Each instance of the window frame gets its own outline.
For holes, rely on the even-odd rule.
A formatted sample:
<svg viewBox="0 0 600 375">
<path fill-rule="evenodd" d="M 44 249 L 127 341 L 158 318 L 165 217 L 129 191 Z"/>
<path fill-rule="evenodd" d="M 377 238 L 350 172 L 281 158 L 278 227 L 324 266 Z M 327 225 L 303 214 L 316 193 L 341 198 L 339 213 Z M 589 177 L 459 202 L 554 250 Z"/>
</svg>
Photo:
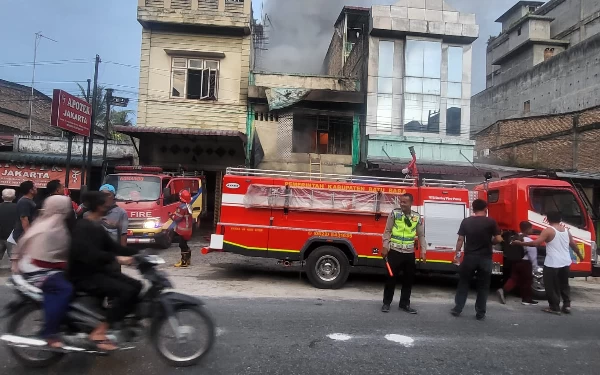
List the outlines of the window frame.
<svg viewBox="0 0 600 375">
<path fill-rule="evenodd" d="M 193 101 L 218 101 L 220 64 L 220 61 L 216 59 L 212 59 L 192 57 L 172 56 L 171 58 L 170 75 L 170 82 L 169 99 L 175 99 Z M 201 73 L 200 94 L 200 98 L 188 98 L 189 70 L 194 70 L 202 72 L 208 72 L 207 76 L 209 80 L 209 85 L 207 89 L 207 94 L 203 96 L 202 91 L 204 87 L 204 81 L 205 77 L 204 73 Z M 175 72 L 184 72 L 184 80 L 183 95 L 179 96 L 174 96 L 173 93 L 175 78 L 174 80 Z M 210 95 L 211 90 L 210 85 L 210 79 L 213 74 L 215 78 L 214 91 L 214 95 Z M 180 66 L 176 66 L 176 60 L 185 60 L 185 67 Z M 192 61 L 201 61 L 202 68 L 192 66 Z M 209 66 L 212 64 L 216 64 L 216 68 Z"/>
<path fill-rule="evenodd" d="M 577 206 L 581 219 L 581 223 L 576 223 L 568 222 L 563 216 L 563 223 L 570 225 L 577 228 L 583 229 L 587 228 L 588 224 L 586 212 L 587 212 L 585 205 L 581 202 L 577 194 L 572 190 L 568 188 L 555 187 L 541 186 L 533 186 L 529 188 L 529 209 L 536 213 L 546 217 L 548 210 L 542 210 L 545 212 L 540 212 L 534 208 L 534 202 L 533 198 L 536 191 L 549 191 L 554 192 L 569 193 L 573 199 Z M 555 208 L 560 211 L 559 207 Z M 556 201 L 554 203 L 556 206 Z"/>
<path fill-rule="evenodd" d="M 411 135 L 428 134 L 440 134 L 441 128 L 441 108 L 442 90 L 443 42 L 439 40 L 424 39 L 416 38 L 408 38 L 405 43 L 404 54 L 404 92 L 402 104 L 402 127 L 403 133 L 407 133 Z M 435 50 L 435 57 L 439 59 L 439 72 L 427 71 L 427 66 L 426 61 L 429 61 L 431 54 Z M 420 126 L 419 130 L 407 129 L 407 125 L 412 123 L 418 119 L 407 118 L 407 112 L 411 112 L 415 113 L 420 110 L 419 122 Z M 420 93 L 407 86 L 414 82 L 416 87 L 421 86 Z M 426 90 L 426 88 L 433 88 L 433 80 L 439 85 L 437 90 Z M 430 123 L 430 119 L 435 117 L 430 115 L 437 112 L 437 123 L 434 122 Z M 421 98 L 419 109 L 415 105 L 417 96 Z M 429 116 L 426 123 L 424 123 L 425 113 L 429 108 Z M 417 66 L 413 66 L 416 62 L 421 62 L 423 65 L 422 69 Z M 410 52 L 418 54 L 411 57 Z M 407 68 L 411 66 L 412 72 Z M 435 49 L 429 48 L 435 45 Z M 430 110 L 435 106 L 433 111 Z"/>
</svg>

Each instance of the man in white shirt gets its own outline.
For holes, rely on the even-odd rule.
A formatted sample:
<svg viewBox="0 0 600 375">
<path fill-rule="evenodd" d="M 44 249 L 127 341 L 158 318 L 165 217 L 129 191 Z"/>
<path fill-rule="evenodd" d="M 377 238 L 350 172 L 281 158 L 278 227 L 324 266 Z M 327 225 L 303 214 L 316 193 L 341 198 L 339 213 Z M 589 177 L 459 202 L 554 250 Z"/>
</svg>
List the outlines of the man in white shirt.
<svg viewBox="0 0 600 375">
<path fill-rule="evenodd" d="M 513 241 L 513 244 L 524 246 L 538 246 L 546 242 L 546 256 L 544 264 L 544 282 L 549 303 L 549 307 L 542 311 L 559 315 L 561 315 L 560 302 L 562 296 L 563 304 L 562 312 L 568 314 L 571 312 L 571 306 L 569 280 L 570 265 L 572 264 L 570 250 L 571 248 L 582 262 L 584 258 L 570 233 L 561 223 L 562 217 L 559 212 L 548 212 L 547 217 L 550 226 L 544 229 L 536 240 L 527 243 L 519 241 Z"/>
<path fill-rule="evenodd" d="M 511 275 L 502 288 L 497 291 L 502 304 L 506 304 L 505 293 L 511 292 L 515 287 L 519 287 L 523 305 L 537 305 L 538 301 L 533 300 L 532 297 L 533 270 L 537 269 L 538 265 L 537 260 L 537 248 L 532 246 L 524 246 L 525 254 L 521 259 L 515 261 L 512 265 Z M 531 223 L 527 221 L 520 222 L 520 235 L 525 243 L 529 243 L 533 241 L 529 236 L 532 232 L 533 228 Z"/>
</svg>

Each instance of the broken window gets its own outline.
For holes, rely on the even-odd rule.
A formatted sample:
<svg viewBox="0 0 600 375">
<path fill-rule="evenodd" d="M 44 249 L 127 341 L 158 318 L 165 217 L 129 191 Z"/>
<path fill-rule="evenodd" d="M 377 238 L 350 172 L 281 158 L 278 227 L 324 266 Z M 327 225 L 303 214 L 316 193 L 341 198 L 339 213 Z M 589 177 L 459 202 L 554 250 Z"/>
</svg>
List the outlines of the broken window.
<svg viewBox="0 0 600 375">
<path fill-rule="evenodd" d="M 293 128 L 292 153 L 310 153 L 327 154 L 352 155 L 352 142 L 353 118 L 349 116 L 335 116 L 304 114 L 294 114 L 293 119 Z"/>
<path fill-rule="evenodd" d="M 171 97 L 200 100 L 217 100 L 219 63 L 218 61 L 210 60 L 187 58 L 172 58 Z"/>
</svg>

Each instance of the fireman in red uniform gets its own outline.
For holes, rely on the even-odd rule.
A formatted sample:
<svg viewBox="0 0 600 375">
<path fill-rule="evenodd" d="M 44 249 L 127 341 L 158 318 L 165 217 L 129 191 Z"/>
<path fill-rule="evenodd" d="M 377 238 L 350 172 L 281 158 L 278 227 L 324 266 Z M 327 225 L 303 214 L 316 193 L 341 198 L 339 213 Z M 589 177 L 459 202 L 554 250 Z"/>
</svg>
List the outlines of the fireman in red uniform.
<svg viewBox="0 0 600 375">
<path fill-rule="evenodd" d="M 192 197 L 188 190 L 181 190 L 179 196 L 181 204 L 177 208 L 174 214 L 170 215 L 173 222 L 171 227 L 180 237 L 179 245 L 181 252 L 181 260 L 175 264 L 175 267 L 187 267 L 191 265 L 191 252 L 189 247 L 187 241 L 191 239 L 192 234 L 193 222 L 192 211 L 191 207 Z"/>
</svg>

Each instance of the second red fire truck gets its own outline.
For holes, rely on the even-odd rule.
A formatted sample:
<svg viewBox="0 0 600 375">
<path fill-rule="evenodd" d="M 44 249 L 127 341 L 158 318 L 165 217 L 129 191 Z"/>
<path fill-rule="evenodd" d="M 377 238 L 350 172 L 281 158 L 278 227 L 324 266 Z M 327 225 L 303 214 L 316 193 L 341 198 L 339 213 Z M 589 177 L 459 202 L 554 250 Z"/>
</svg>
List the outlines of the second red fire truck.
<svg viewBox="0 0 600 375">
<path fill-rule="evenodd" d="M 400 196 L 408 192 L 414 196 L 414 209 L 423 216 L 427 248 L 426 262 L 422 258 L 420 249 L 416 248 L 417 268 L 423 271 L 455 273 L 458 268 L 452 263 L 460 222 L 471 213 L 469 204 L 476 198 L 488 199 L 489 215 L 497 220 L 502 230 L 517 232 L 521 221 L 530 221 L 538 233 L 548 225 L 544 214 L 555 209 L 563 213 L 565 226 L 569 228 L 584 255 L 584 261 L 579 261 L 573 253 L 572 276 L 589 276 L 596 261 L 596 237 L 591 218 L 577 190 L 567 182 L 546 178 L 515 178 L 486 182 L 469 191 L 464 182 L 411 178 L 388 178 L 365 176 L 347 176 L 230 168 L 224 176 L 221 215 L 210 245 L 204 252 L 223 251 L 258 257 L 273 258 L 288 262 L 305 261 L 308 280 L 317 288 L 339 288 L 345 285 L 351 266 L 384 266 L 381 255 L 382 235 L 388 214 L 399 205 Z M 493 256 L 493 275 L 503 275 L 503 252 L 495 250 Z M 544 292 L 540 269 L 536 272 L 535 290 Z M 540 252 L 541 261 L 545 253 L 543 247 Z"/>
</svg>

